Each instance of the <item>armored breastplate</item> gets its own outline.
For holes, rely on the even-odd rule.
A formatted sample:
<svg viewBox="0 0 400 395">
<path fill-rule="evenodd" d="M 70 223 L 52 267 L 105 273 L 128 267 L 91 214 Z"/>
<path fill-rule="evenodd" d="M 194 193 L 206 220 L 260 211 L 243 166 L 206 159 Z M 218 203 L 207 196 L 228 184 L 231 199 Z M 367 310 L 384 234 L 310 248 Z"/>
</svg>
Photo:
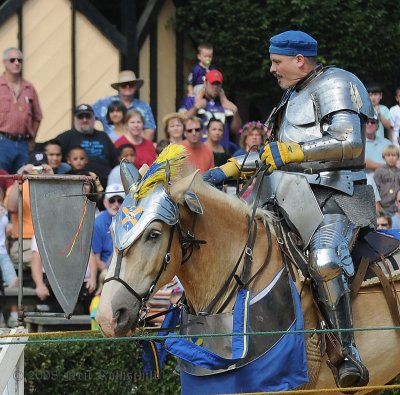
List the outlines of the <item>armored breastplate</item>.
<svg viewBox="0 0 400 395">
<path fill-rule="evenodd" d="M 314 74 L 297 89 L 292 92 L 286 105 L 282 110 L 281 124 L 279 126 L 278 140 L 282 142 L 293 142 L 300 143 L 312 142 L 320 139 L 327 133 L 331 116 L 338 112 L 352 112 L 360 115 L 359 122 L 361 122 L 363 116 L 368 117 L 373 117 L 373 109 L 367 93 L 362 83 L 353 74 L 333 67 L 324 69 Z M 336 161 L 323 161 L 307 162 L 286 166 L 281 170 L 311 173 L 318 173 L 322 171 L 332 171 L 346 169 L 361 168 L 364 163 L 364 152 L 357 159 L 345 160 L 340 158 Z M 364 135 L 358 135 L 359 140 L 365 140 Z M 329 150 L 329 143 L 323 148 Z M 346 136 L 337 139 L 344 140 Z"/>
</svg>

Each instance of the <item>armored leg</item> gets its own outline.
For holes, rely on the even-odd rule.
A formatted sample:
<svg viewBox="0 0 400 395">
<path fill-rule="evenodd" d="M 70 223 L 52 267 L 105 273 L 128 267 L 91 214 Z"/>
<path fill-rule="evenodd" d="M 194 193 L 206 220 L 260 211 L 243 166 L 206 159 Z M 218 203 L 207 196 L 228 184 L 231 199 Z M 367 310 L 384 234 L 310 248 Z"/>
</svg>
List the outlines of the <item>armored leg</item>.
<svg viewBox="0 0 400 395">
<path fill-rule="evenodd" d="M 318 301 L 322 312 L 329 326 L 335 329 L 348 329 L 353 327 L 351 303 L 347 278 L 354 275 L 354 267 L 350 253 L 350 249 L 354 242 L 358 230 L 346 217 L 343 213 L 325 213 L 323 222 L 312 237 L 309 248 L 309 272 L 315 283 L 318 295 Z M 367 384 L 368 380 L 368 371 L 362 363 L 355 344 L 353 332 L 338 332 L 334 334 L 341 345 L 345 359 L 338 367 L 338 373 L 337 382 L 340 387 L 348 387 Z"/>
</svg>

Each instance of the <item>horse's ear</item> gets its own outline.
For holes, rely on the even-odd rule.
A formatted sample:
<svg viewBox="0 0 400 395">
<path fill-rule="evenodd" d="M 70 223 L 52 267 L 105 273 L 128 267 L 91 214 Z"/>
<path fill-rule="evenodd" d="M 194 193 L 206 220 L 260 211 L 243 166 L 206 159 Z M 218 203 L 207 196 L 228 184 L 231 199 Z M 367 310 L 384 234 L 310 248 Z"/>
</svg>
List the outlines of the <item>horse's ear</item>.
<svg viewBox="0 0 400 395">
<path fill-rule="evenodd" d="M 141 175 L 134 165 L 127 160 L 129 159 L 123 158 L 120 163 L 120 174 L 125 193 L 128 194 L 133 184 L 137 182 Z"/>
<path fill-rule="evenodd" d="M 185 194 L 191 187 L 194 181 L 199 177 L 201 178 L 201 173 L 200 175 L 199 170 L 196 170 L 195 172 L 183 178 L 172 184 L 170 189 L 170 193 L 172 197 L 175 202 L 181 202 Z"/>
</svg>

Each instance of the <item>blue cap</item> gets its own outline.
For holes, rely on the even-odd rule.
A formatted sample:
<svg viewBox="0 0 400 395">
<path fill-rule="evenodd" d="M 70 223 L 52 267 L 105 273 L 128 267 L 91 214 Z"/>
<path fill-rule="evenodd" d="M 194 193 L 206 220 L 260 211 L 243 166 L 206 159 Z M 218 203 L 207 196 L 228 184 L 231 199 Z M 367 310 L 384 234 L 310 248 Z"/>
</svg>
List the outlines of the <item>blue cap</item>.
<svg viewBox="0 0 400 395">
<path fill-rule="evenodd" d="M 290 30 L 279 34 L 272 37 L 270 41 L 269 53 L 273 54 L 293 56 L 301 54 L 307 57 L 312 57 L 317 55 L 317 41 L 305 32 L 299 31 Z"/>
</svg>

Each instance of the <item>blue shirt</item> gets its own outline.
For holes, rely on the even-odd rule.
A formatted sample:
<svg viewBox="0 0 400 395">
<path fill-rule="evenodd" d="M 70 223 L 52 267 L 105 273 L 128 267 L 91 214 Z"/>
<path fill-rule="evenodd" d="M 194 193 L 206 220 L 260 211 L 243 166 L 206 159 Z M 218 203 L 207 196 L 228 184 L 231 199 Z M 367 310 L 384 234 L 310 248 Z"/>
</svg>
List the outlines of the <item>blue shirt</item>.
<svg viewBox="0 0 400 395">
<path fill-rule="evenodd" d="M 114 96 L 107 96 L 96 101 L 92 106 L 96 117 L 103 125 L 104 130 L 114 141 L 120 137 L 115 134 L 113 125 L 108 123 L 106 116 L 107 114 L 108 106 L 114 101 L 121 101 L 119 94 Z M 127 109 L 128 111 L 134 109 L 138 110 L 144 118 L 144 129 L 156 129 L 156 125 L 152 111 L 150 106 L 146 103 L 136 98 L 133 98 L 133 101 Z"/>
<path fill-rule="evenodd" d="M 381 164 L 385 164 L 385 162 L 382 156 L 383 150 L 387 146 L 392 144 L 393 143 L 389 140 L 383 137 L 377 137 L 375 138 L 377 139 L 373 140 L 366 139 L 365 152 L 365 158 Z"/>
<path fill-rule="evenodd" d="M 100 254 L 100 259 L 107 264 L 107 268 L 109 265 L 112 257 L 113 249 L 113 243 L 110 231 L 110 226 L 112 222 L 112 217 L 107 210 L 103 210 L 95 219 L 93 236 L 92 245 L 92 251 L 96 254 Z"/>
</svg>

